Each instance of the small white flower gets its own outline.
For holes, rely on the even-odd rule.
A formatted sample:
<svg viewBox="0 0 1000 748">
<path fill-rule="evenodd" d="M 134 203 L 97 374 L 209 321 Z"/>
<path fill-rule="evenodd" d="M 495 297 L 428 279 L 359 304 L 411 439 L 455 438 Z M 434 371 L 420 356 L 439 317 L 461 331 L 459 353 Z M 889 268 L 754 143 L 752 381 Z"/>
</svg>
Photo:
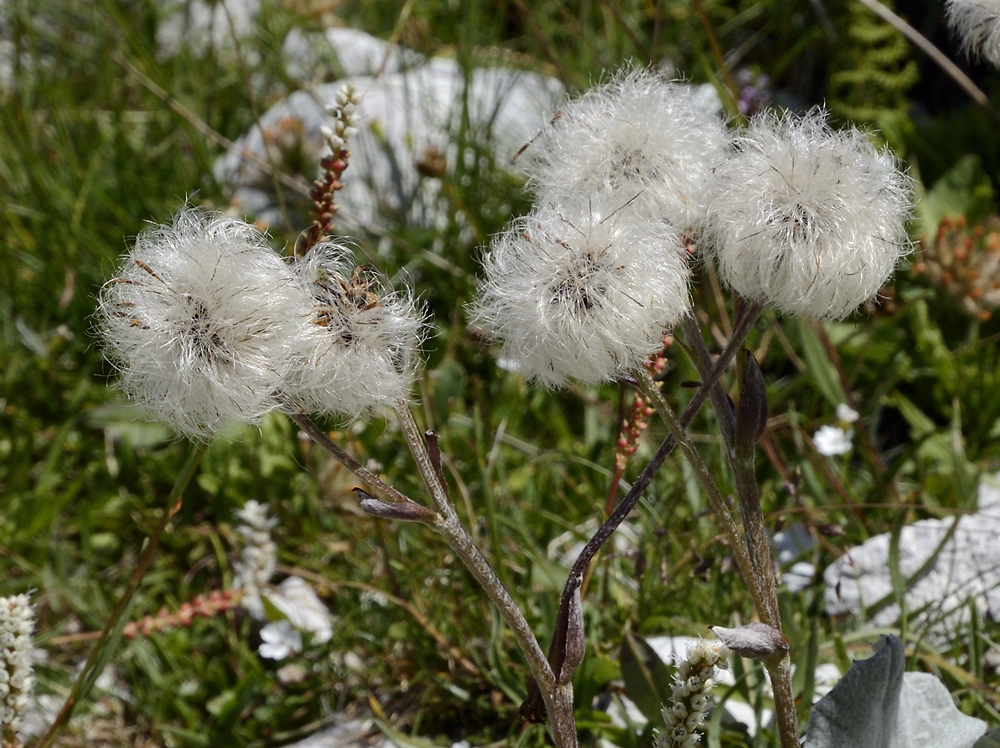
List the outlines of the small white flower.
<svg viewBox="0 0 1000 748">
<path fill-rule="evenodd" d="M 291 575 L 276 587 L 264 592 L 267 601 L 280 611 L 296 630 L 310 633 L 318 644 L 326 642 L 332 637 L 332 617 L 326 607 L 309 584 L 299 577 Z"/>
<path fill-rule="evenodd" d="M 825 456 L 836 456 L 849 453 L 852 448 L 853 431 L 844 429 L 838 426 L 823 425 L 813 436 L 813 442 L 818 452 Z"/>
<path fill-rule="evenodd" d="M 656 72 L 646 69 L 626 70 L 567 104 L 526 153 L 526 167 L 539 200 L 558 204 L 584 196 L 623 202 L 635 198 L 635 208 L 647 218 L 660 218 L 682 231 L 689 230 L 704 211 L 703 191 L 714 167 L 725 158 L 729 138 L 717 109 L 708 107 L 694 87 L 681 83 L 664 81 Z"/>
<path fill-rule="evenodd" d="M 995 66 L 1000 68 L 1000 3 L 995 0 L 947 0 L 946 11 L 948 25 L 958 37 L 964 52 L 971 58 L 981 57 L 987 60 Z"/>
<path fill-rule="evenodd" d="M 857 421 L 859 417 L 859 413 L 845 403 L 842 403 L 837 406 L 836 411 L 837 420 L 842 424 L 851 424 Z"/>
<path fill-rule="evenodd" d="M 302 641 L 300 632 L 287 620 L 283 620 L 267 624 L 260 631 L 262 642 L 258 649 L 260 656 L 267 659 L 283 660 L 293 653 L 302 652 Z"/>
<path fill-rule="evenodd" d="M 275 396 L 292 361 L 293 351 L 288 344 L 303 322 L 295 318 L 304 310 L 299 284 L 281 257 L 269 248 L 261 231 L 241 221 L 188 209 L 181 212 L 171 225 L 159 226 L 140 235 L 132 251 L 125 255 L 117 276 L 102 288 L 98 312 L 99 328 L 108 358 L 120 368 L 122 391 L 175 430 L 195 438 L 208 438 L 230 422 L 255 422 L 278 405 Z"/>
<path fill-rule="evenodd" d="M 496 238 L 484 261 L 486 278 L 473 311 L 473 320 L 491 335 L 504 341 L 498 358 L 515 363 L 521 374 L 555 388 L 573 379 L 590 384 L 612 380 L 632 370 L 662 346 L 663 331 L 677 322 L 688 311 L 687 268 L 679 235 L 665 223 L 639 218 L 625 207 L 609 210 L 590 205 L 583 209 L 539 207 Z"/>
<path fill-rule="evenodd" d="M 829 129 L 824 111 L 814 110 L 803 116 L 769 114 L 754 119 L 731 157 L 717 169 L 712 188 L 702 245 L 715 262 L 723 281 L 745 299 L 770 305 L 787 314 L 815 318 L 841 318 L 874 296 L 891 275 L 899 259 L 910 250 L 905 225 L 911 210 L 911 182 L 888 151 L 876 149 L 862 132 L 852 127 L 837 132 Z"/>
<path fill-rule="evenodd" d="M 286 393 L 308 411 L 356 416 L 379 404 L 389 403 L 404 396 L 415 375 L 417 352 L 423 330 L 423 315 L 408 292 L 391 292 L 383 279 L 362 267 L 356 267 L 352 251 L 340 245 L 325 243 L 316 246 L 295 266 L 311 301 L 309 320 L 297 336 L 296 349 L 300 360 L 286 384 Z"/>
</svg>

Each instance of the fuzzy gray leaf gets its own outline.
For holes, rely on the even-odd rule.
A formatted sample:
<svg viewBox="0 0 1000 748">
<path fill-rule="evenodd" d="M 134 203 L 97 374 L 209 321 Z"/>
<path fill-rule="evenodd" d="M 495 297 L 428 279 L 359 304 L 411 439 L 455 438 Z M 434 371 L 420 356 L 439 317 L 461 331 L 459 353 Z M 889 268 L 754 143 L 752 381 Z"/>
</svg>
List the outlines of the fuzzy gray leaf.
<svg viewBox="0 0 1000 748">
<path fill-rule="evenodd" d="M 892 748 L 971 748 L 978 737 L 987 729 L 984 721 L 962 714 L 956 707 L 948 690 L 936 676 L 928 673 L 908 672 L 904 676 L 899 702 L 899 720 Z"/>
<path fill-rule="evenodd" d="M 828 694 L 813 706 L 806 734 L 805 748 L 893 748 L 905 660 L 903 645 L 899 637 L 889 636 L 880 638 L 878 651 L 868 659 L 854 662 L 848 672 Z"/>
</svg>

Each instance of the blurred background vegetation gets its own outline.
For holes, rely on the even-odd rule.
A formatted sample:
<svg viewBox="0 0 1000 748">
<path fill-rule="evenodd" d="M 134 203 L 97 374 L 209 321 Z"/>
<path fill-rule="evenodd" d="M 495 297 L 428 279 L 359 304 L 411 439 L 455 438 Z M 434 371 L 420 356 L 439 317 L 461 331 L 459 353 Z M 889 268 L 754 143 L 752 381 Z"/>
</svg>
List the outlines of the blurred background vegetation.
<svg viewBox="0 0 1000 748">
<path fill-rule="evenodd" d="M 39 617 L 39 692 L 58 700 L 124 587 L 144 540 L 160 515 L 187 446 L 135 415 L 116 390 L 90 330 L 96 295 L 124 248 L 149 221 L 166 222 L 186 201 L 225 209 L 229 202 L 211 167 L 223 150 L 213 132 L 235 141 L 267 106 L 294 89 L 281 56 L 286 32 L 346 25 L 467 66 L 504 64 L 552 74 L 575 93 L 628 60 L 666 66 L 693 82 L 713 84 L 730 112 L 768 102 L 801 110 L 824 103 L 836 118 L 876 129 L 920 181 L 923 201 L 912 226 L 924 252 L 900 271 L 879 305 L 840 324 L 815 325 L 768 316 L 750 339 L 768 380 L 771 416 L 759 467 L 768 520 L 774 529 L 801 521 L 819 542 L 812 559 L 820 569 L 852 545 L 908 522 L 974 509 L 978 476 L 1000 469 L 1000 326 L 955 248 L 971 235 L 986 257 L 1000 236 L 992 220 L 1000 161 L 996 109 L 980 108 L 894 28 L 856 2 L 665 0 L 423 0 L 262 0 L 255 28 L 236 45 L 158 52 L 157 31 L 175 5 L 146 0 L 3 0 L 0 17 L 0 595 L 33 590 Z M 509 633 L 443 544 L 422 528 L 379 522 L 357 512 L 349 478 L 278 416 L 213 443 L 132 609 L 136 619 L 228 585 L 239 549 L 232 513 L 250 499 L 267 503 L 276 517 L 282 574 L 300 573 L 318 588 L 337 620 L 332 641 L 306 649 L 291 669 L 257 657 L 254 625 L 236 611 L 145 639 L 127 640 L 63 745 L 277 745 L 319 729 L 332 712 L 378 714 L 391 729 L 447 743 L 542 746 L 545 732 L 516 720 L 526 672 Z M 487 345 L 467 328 L 463 305 L 474 293 L 479 245 L 528 204 L 515 176 L 479 157 L 439 176 L 446 227 L 395 225 L 377 237 L 356 237 L 362 247 L 380 242 L 379 266 L 392 275 L 405 272 L 435 316 L 419 400 L 425 424 L 438 430 L 459 509 L 546 644 L 567 565 L 562 556 L 605 511 L 623 396 L 616 387 L 546 393 L 499 369 Z M 587 588 L 588 658 L 578 674 L 578 713 L 586 745 L 604 736 L 621 745 L 640 745 L 636 732 L 613 727 L 594 705 L 615 699 L 636 644 L 624 635 L 695 634 L 751 616 L 752 608 L 687 466 L 673 459 L 632 521 L 637 541 L 603 557 Z M 982 652 L 997 645 L 996 622 L 979 621 L 943 658 L 912 645 L 914 665 L 940 673 L 965 711 L 997 724 L 999 676 L 983 666 Z M 806 670 L 818 659 L 846 664 L 858 622 L 827 619 L 819 580 L 801 593 L 781 593 L 800 687 L 809 688 Z M 420 488 L 391 419 L 328 425 L 342 443 L 414 497 Z M 815 452 L 809 437 L 845 401 L 862 415 L 853 455 L 830 459 Z M 954 59 L 939 1 L 906 3 L 906 20 Z M 694 289 L 709 328 L 724 334 L 728 312 L 711 274 L 700 273 Z M 671 349 L 666 392 L 684 402 L 693 370 Z M 767 729 L 752 738 L 734 728 L 715 730 L 713 745 L 775 745 Z M 763 677 L 742 671 L 733 696 L 760 706 Z M 1000 80 L 987 66 L 960 63 L 996 104 Z M 694 425 L 710 463 L 721 465 L 709 415 Z M 624 477 L 633 476 L 663 434 L 655 422 Z M 295 233 L 271 226 L 275 246 L 291 245 Z M 946 215 L 971 227 L 938 232 Z M 454 642 L 469 660 L 459 662 L 439 641 Z"/>
</svg>

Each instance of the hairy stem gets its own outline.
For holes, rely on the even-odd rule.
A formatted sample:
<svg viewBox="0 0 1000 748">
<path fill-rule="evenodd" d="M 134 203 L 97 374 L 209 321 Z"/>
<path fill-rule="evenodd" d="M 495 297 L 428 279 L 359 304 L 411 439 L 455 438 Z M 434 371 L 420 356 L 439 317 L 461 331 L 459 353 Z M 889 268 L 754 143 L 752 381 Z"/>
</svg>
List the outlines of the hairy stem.
<svg viewBox="0 0 1000 748">
<path fill-rule="evenodd" d="M 574 748 L 578 745 L 573 709 L 572 686 L 568 679 L 557 679 L 555 674 L 524 616 L 497 575 L 460 522 L 429 452 L 425 439 L 406 404 L 398 401 L 395 408 L 403 434 L 429 494 L 438 513 L 438 521 L 432 525 L 444 538 L 492 601 L 512 631 L 526 659 L 533 678 L 540 690 L 548 712 L 554 740 L 557 748 Z"/>
<path fill-rule="evenodd" d="M 752 450 L 740 450 L 736 444 L 736 436 L 731 401 L 717 381 L 712 388 L 711 399 L 720 425 L 727 456 L 733 472 L 750 558 L 754 573 L 747 583 L 759 587 L 758 593 L 763 601 L 763 607 L 758 606 L 758 612 L 763 622 L 781 630 L 777 601 L 776 586 L 769 541 L 760 504 L 759 490 L 756 480 Z M 689 318 L 683 322 L 688 343 L 694 350 L 693 364 L 703 375 L 711 369 L 711 359 L 696 324 Z"/>
<path fill-rule="evenodd" d="M 731 402 L 721 387 L 716 383 L 711 394 L 713 405 L 718 417 L 728 459 L 733 472 L 752 569 L 751 578 L 744 577 L 752 593 L 761 620 L 781 632 L 782 628 L 777 597 L 777 585 L 768 535 L 760 503 L 759 487 L 756 480 L 753 447 L 738 443 Z M 791 664 L 789 654 L 785 653 L 763 660 L 771 679 L 779 734 L 782 748 L 795 748 L 799 747 L 797 715 L 791 681 Z M 693 321 L 685 320 L 685 334 L 694 352 L 693 361 L 700 373 L 711 369 L 711 359 L 697 326 Z"/>
<path fill-rule="evenodd" d="M 394 503 L 415 503 L 395 488 L 385 483 L 376 475 L 362 465 L 331 440 L 327 433 L 316 424 L 308 415 L 290 408 L 286 411 L 289 418 L 311 437 L 313 441 L 364 482 L 379 496 Z"/>
<path fill-rule="evenodd" d="M 561 672 L 565 657 L 566 633 L 574 597 L 591 562 L 603 545 L 631 512 L 676 445 L 674 437 L 671 433 L 662 442 L 652 458 L 634 482 L 630 490 L 611 514 L 585 545 L 571 568 L 563 589 L 549 659 L 555 672 Z M 678 420 L 681 426 L 686 428 L 704 403 L 720 378 L 742 346 L 761 311 L 760 306 L 752 306 L 747 308 L 737 321 L 731 338 L 706 376 Z M 532 711 L 539 695 L 533 691 L 522 706 L 522 711 Z"/>
</svg>

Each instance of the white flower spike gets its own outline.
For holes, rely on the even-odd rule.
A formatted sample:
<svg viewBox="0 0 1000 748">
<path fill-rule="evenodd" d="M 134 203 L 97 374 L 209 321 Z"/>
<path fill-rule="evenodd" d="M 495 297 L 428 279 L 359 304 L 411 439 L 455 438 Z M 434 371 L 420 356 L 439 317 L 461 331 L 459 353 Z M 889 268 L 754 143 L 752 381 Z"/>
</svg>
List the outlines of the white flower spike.
<svg viewBox="0 0 1000 748">
<path fill-rule="evenodd" d="M 304 307 L 298 282 L 282 258 L 269 248 L 261 231 L 241 221 L 186 208 L 170 225 L 158 226 L 140 235 L 133 249 L 124 257 L 119 273 L 102 289 L 98 312 L 100 331 L 108 358 L 120 369 L 123 392 L 174 429 L 195 439 L 208 438 L 230 422 L 255 422 L 278 405 L 275 397 L 295 354 L 289 344 L 302 321 L 297 319 Z"/>
<path fill-rule="evenodd" d="M 843 317 L 874 296 L 891 275 L 899 259 L 910 250 L 905 226 L 911 211 L 912 182 L 888 151 L 876 149 L 862 132 L 852 127 L 837 132 L 829 129 L 824 111 L 814 110 L 804 116 L 768 114 L 754 119 L 731 157 L 717 169 L 701 244 L 714 260 L 724 283 L 746 299 L 774 307 L 786 314 L 815 319 Z"/>
<path fill-rule="evenodd" d="M 346 247 L 331 243 L 314 246 L 296 265 L 307 298 L 311 300 L 307 324 L 295 340 L 299 361 L 286 385 L 286 393 L 307 411 L 355 417 L 379 404 L 389 404 L 404 397 L 416 373 L 417 353 L 424 329 L 424 315 L 408 291 L 392 292 L 385 281 L 372 271 L 356 266 L 353 253 Z"/>
<path fill-rule="evenodd" d="M 625 70 L 614 76 L 608 83 L 590 90 L 564 106 L 557 117 L 525 153 L 525 165 L 539 201 L 557 204 L 589 197 L 623 203 L 634 198 L 634 208 L 645 217 L 663 219 L 682 232 L 690 230 L 704 210 L 703 194 L 713 168 L 725 159 L 729 137 L 718 111 L 710 107 L 691 85 L 666 81 L 649 69 Z"/>
<path fill-rule="evenodd" d="M 495 240 L 484 262 L 486 278 L 473 311 L 473 321 L 504 344 L 498 358 L 513 363 L 524 376 L 554 388 L 572 379 L 589 384 L 611 381 L 631 371 L 662 346 L 663 332 L 687 313 L 690 303 L 687 288 L 688 271 L 679 234 L 664 223 L 635 217 L 627 206 L 610 211 L 592 206 L 574 209 L 543 206 L 516 222 Z"/>
<path fill-rule="evenodd" d="M 656 733 L 654 748 L 695 748 L 699 745 L 706 715 L 712 705 L 711 690 L 715 683 L 716 668 L 726 669 L 729 650 L 722 642 L 701 641 L 691 648 L 675 673 L 670 702 L 664 705 L 661 712 L 665 730 Z"/>
<path fill-rule="evenodd" d="M 0 598 L 0 741 L 5 744 L 20 731 L 24 717 L 30 706 L 33 698 L 34 678 L 31 657 L 35 618 L 34 610 L 27 594 Z"/>
<path fill-rule="evenodd" d="M 996 0 L 947 0 L 945 9 L 948 24 L 959 40 L 963 50 L 970 58 L 983 58 L 996 67 L 1000 67 L 1000 3 Z"/>
<path fill-rule="evenodd" d="M 269 583 L 276 570 L 277 562 L 277 547 L 271 536 L 271 531 L 278 523 L 277 518 L 270 517 L 267 504 L 262 504 L 254 500 L 249 500 L 235 515 L 241 522 L 236 531 L 245 541 L 240 560 L 235 565 L 235 576 L 233 587 L 242 590 L 241 604 L 255 617 L 260 618 L 264 617 L 264 610 L 260 598 L 260 593 Z"/>
</svg>

